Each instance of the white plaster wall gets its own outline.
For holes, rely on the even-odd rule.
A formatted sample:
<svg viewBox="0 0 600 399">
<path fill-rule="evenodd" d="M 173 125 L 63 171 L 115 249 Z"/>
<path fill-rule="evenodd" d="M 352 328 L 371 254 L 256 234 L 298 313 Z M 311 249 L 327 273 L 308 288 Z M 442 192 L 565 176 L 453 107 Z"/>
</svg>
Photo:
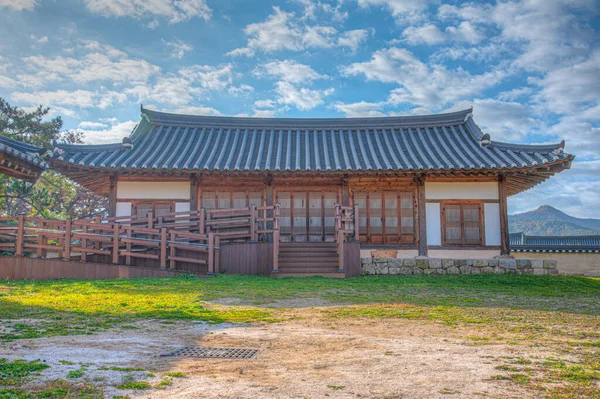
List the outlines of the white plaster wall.
<svg viewBox="0 0 600 399">
<path fill-rule="evenodd" d="M 498 182 L 425 182 L 425 195 L 427 200 L 449 200 L 472 199 L 499 199 Z"/>
<path fill-rule="evenodd" d="M 427 238 L 427 242 L 428 246 L 441 245 L 441 216 L 440 203 L 426 203 L 426 220 Z"/>
<path fill-rule="evenodd" d="M 498 203 L 484 203 L 484 218 L 485 240 L 485 246 L 496 246 L 501 245 L 500 211 L 500 207 Z"/>
<path fill-rule="evenodd" d="M 176 202 L 175 205 L 175 212 L 185 212 L 190 211 L 190 203 L 188 202 Z"/>
<path fill-rule="evenodd" d="M 131 202 L 117 202 L 116 207 L 116 215 L 117 217 L 126 216 L 131 216 L 132 204 Z"/>
<path fill-rule="evenodd" d="M 119 181 L 117 184 L 117 198 L 138 199 L 158 199 L 173 200 L 175 199 L 190 200 L 190 182 L 133 182 Z"/>
</svg>

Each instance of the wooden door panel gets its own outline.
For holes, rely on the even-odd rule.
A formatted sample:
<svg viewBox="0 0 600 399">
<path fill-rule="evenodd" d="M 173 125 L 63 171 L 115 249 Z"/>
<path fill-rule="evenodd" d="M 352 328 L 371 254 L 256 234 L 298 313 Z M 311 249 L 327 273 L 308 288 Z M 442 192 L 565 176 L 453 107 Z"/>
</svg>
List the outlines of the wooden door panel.
<svg viewBox="0 0 600 399">
<path fill-rule="evenodd" d="M 306 241 L 308 233 L 307 228 L 307 192 L 292 192 L 293 216 L 293 229 L 292 233 L 293 237 L 293 241 Z"/>
<path fill-rule="evenodd" d="M 281 241 L 291 241 L 291 225 L 292 227 L 291 218 L 291 192 L 279 192 L 277 195 L 277 201 L 280 205 L 280 229 Z"/>
</svg>

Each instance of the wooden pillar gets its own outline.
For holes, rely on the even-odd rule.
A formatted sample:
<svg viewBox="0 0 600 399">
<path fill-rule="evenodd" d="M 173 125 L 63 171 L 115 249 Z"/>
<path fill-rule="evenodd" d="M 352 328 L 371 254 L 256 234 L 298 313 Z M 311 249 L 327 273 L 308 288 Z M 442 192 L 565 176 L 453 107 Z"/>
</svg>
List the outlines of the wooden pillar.
<svg viewBox="0 0 600 399">
<path fill-rule="evenodd" d="M 499 198 L 500 218 L 501 240 L 501 255 L 510 255 L 508 221 L 507 200 L 506 177 L 505 175 L 498 175 Z"/>
<path fill-rule="evenodd" d="M 418 252 L 419 256 L 428 256 L 427 239 L 426 212 L 425 185 L 425 177 L 419 177 L 417 180 L 417 198 L 419 239 L 418 240 Z"/>
<path fill-rule="evenodd" d="M 272 175 L 268 174 L 265 179 L 266 191 L 265 206 L 274 206 L 275 204 L 274 194 L 273 179 Z M 266 222 L 266 229 L 268 230 L 273 229 L 273 222 Z M 273 217 L 273 211 L 268 210 L 264 213 L 267 213 L 265 217 L 269 218 Z M 267 241 L 275 240 L 275 235 L 271 234 L 267 234 Z"/>
<path fill-rule="evenodd" d="M 342 195 L 341 202 L 342 206 L 350 206 L 350 198 L 348 180 L 348 176 L 346 173 L 342 179 Z"/>
<path fill-rule="evenodd" d="M 72 229 L 72 222 L 71 218 L 67 218 L 65 222 L 65 234 L 64 238 L 63 257 L 64 260 L 69 261 L 71 260 L 71 251 Z"/>
<path fill-rule="evenodd" d="M 265 200 L 266 202 L 265 206 L 271 206 L 275 205 L 274 202 L 274 194 L 273 183 L 273 179 L 272 175 L 268 174 L 265 180 L 266 190 L 266 196 Z"/>
<path fill-rule="evenodd" d="M 117 175 L 111 175 L 109 178 L 109 216 L 111 217 L 115 217 L 116 215 L 117 199 Z"/>
<path fill-rule="evenodd" d="M 190 174 L 190 211 L 196 211 L 198 208 L 198 186 L 199 184 L 197 176 L 195 173 L 191 173 L 193 174 Z"/>
</svg>

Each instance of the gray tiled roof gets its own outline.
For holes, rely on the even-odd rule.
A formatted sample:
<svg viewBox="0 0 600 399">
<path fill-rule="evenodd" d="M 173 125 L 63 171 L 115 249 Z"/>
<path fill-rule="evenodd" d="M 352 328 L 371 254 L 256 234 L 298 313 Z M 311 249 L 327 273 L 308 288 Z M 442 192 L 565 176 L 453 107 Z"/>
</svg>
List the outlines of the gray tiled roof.
<svg viewBox="0 0 600 399">
<path fill-rule="evenodd" d="M 511 233 L 509 237 L 510 247 L 512 251 L 519 252 L 600 252 L 600 235 L 582 236 L 529 236 L 522 233 Z"/>
<path fill-rule="evenodd" d="M 40 169 L 46 169 L 48 165 L 43 161 L 40 155 L 44 150 L 42 148 L 15 140 L 5 136 L 0 135 L 0 152 L 4 153 L 24 161 Z"/>
<path fill-rule="evenodd" d="M 573 158 L 562 151 L 564 143 L 553 145 L 518 145 L 491 141 L 487 146 L 480 145 L 483 134 L 473 120 L 470 109 L 453 113 L 426 116 L 321 119 L 249 118 L 176 115 L 142 109 L 142 119 L 131 135 L 132 149 L 125 149 L 121 144 L 101 145 L 57 145 L 52 159 L 66 163 L 96 168 L 121 169 L 215 171 L 399 171 L 511 169 L 548 164 Z"/>
</svg>

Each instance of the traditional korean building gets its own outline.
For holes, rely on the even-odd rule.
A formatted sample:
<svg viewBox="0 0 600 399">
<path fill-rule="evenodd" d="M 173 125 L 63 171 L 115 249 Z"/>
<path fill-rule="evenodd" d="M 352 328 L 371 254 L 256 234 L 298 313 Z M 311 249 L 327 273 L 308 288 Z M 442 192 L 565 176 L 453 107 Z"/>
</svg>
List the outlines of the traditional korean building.
<svg viewBox="0 0 600 399">
<path fill-rule="evenodd" d="M 231 208 L 279 203 L 281 208 L 281 241 L 298 242 L 328 241 L 334 231 L 334 204 L 359 205 L 361 252 L 379 248 L 394 248 L 402 258 L 425 256 L 440 258 L 489 258 L 509 252 L 506 197 L 528 189 L 569 167 L 574 157 L 563 151 L 564 143 L 549 145 L 527 145 L 496 142 L 482 132 L 473 119 L 472 109 L 439 115 L 371 118 L 307 119 L 222 117 L 169 114 L 142 108 L 141 121 L 122 143 L 103 145 L 56 145 L 51 160 L 53 168 L 87 188 L 110 198 L 110 214 L 118 216 L 191 210 L 200 208 Z"/>
<path fill-rule="evenodd" d="M 49 166 L 42 160 L 41 155 L 45 150 L 41 148 L 15 140 L 0 135 L 0 174 L 2 174 L 32 182 L 38 179 L 41 173 Z"/>
</svg>

